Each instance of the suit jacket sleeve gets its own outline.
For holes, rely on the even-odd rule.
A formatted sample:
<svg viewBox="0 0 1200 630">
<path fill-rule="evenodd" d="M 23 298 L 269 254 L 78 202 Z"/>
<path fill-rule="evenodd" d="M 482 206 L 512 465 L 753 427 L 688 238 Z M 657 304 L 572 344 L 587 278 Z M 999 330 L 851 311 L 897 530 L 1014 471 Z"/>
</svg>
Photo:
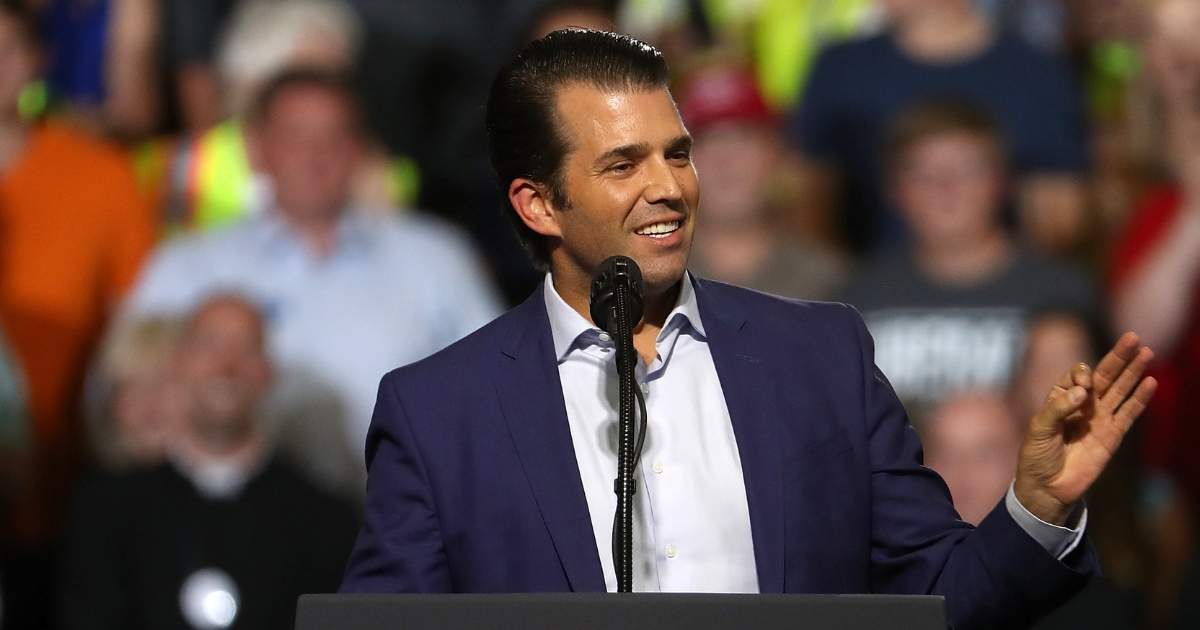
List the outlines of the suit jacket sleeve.
<svg viewBox="0 0 1200 630">
<path fill-rule="evenodd" d="M 383 378 L 366 444 L 366 461 L 369 474 L 364 510 L 364 523 L 348 562 L 340 592 L 403 592 L 426 593 L 451 592 L 452 588 L 436 507 L 430 488 L 426 468 L 419 453 L 397 387 L 398 376 L 394 371 Z"/>
<path fill-rule="evenodd" d="M 872 517 L 871 589 L 879 593 L 931 593 L 945 596 L 948 619 L 955 629 L 1016 628 L 1028 626 L 1083 588 L 1098 568 L 1093 547 L 1085 541 L 1063 561 L 1056 560 L 1012 519 L 1002 500 L 976 530 L 957 518 L 948 489 L 937 474 L 923 466 L 921 444 L 891 386 L 875 364 L 873 342 L 857 312 L 853 317 L 862 352 L 864 400 L 871 465 Z"/>
</svg>

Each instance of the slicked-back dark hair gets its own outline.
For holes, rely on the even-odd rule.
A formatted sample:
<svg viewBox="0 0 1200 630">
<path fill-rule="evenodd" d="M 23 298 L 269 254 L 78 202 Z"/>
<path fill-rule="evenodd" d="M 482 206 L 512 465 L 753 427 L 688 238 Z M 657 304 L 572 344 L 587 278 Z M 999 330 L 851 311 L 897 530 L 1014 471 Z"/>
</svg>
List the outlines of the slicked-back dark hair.
<svg viewBox="0 0 1200 630">
<path fill-rule="evenodd" d="M 536 264 L 544 270 L 549 267 L 549 246 L 544 237 L 525 225 L 508 199 L 508 188 L 514 179 L 525 178 L 546 187 L 551 203 L 562 209 L 569 206 L 562 174 L 562 162 L 572 149 L 556 110 L 557 93 L 568 85 L 588 85 L 603 91 L 649 91 L 668 88 L 669 75 L 663 55 L 651 46 L 631 37 L 587 29 L 563 29 L 531 43 L 499 71 L 492 85 L 487 104 L 486 123 L 492 165 L 497 175 L 504 210 Z"/>
</svg>

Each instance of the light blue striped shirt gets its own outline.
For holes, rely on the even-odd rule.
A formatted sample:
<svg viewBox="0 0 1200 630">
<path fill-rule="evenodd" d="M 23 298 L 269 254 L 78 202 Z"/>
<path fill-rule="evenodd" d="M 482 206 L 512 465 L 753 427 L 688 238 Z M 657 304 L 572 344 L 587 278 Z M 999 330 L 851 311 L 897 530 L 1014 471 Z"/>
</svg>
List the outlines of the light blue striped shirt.
<svg viewBox="0 0 1200 630">
<path fill-rule="evenodd" d="M 302 373 L 341 396 L 348 441 L 355 453 L 361 454 L 380 379 L 386 372 L 430 355 L 492 320 L 503 310 L 481 261 L 464 236 L 439 220 L 418 215 L 373 217 L 347 211 L 340 221 L 334 249 L 328 256 L 317 257 L 277 213 L 267 212 L 219 232 L 181 238 L 161 248 L 146 265 L 126 307 L 133 314 L 186 313 L 217 292 L 241 293 L 257 302 L 265 315 L 272 359 L 284 370 Z"/>
</svg>

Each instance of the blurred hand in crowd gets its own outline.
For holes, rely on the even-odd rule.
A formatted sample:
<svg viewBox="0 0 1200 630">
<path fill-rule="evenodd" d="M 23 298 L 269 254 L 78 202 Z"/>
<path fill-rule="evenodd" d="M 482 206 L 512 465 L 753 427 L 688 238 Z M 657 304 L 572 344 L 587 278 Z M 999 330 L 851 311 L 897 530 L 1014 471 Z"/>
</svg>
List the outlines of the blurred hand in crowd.
<svg viewBox="0 0 1200 630">
<path fill-rule="evenodd" d="M 1135 331 L 1167 357 L 1174 352 L 1184 336 L 1194 302 L 1192 288 L 1200 274 L 1200 3 L 1195 0 L 1163 0 L 1152 8 L 1145 48 L 1146 68 L 1163 105 L 1168 156 L 1179 188 L 1179 210 L 1161 239 L 1157 239 L 1137 266 L 1114 290 L 1113 320 L 1119 328 Z"/>
</svg>

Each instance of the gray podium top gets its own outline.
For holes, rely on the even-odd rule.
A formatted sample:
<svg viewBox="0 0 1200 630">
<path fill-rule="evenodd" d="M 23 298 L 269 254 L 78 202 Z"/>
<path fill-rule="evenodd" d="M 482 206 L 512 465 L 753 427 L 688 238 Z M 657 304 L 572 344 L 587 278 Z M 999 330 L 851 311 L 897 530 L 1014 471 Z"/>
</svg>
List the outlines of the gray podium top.
<svg viewBox="0 0 1200 630">
<path fill-rule="evenodd" d="M 452 628 L 503 630 L 667 630 L 675 628 L 784 630 L 947 630 L 942 596 L 858 595 L 793 595 L 599 594 L 345 595 L 305 595 L 299 599 L 296 630 L 442 630 Z"/>
</svg>

